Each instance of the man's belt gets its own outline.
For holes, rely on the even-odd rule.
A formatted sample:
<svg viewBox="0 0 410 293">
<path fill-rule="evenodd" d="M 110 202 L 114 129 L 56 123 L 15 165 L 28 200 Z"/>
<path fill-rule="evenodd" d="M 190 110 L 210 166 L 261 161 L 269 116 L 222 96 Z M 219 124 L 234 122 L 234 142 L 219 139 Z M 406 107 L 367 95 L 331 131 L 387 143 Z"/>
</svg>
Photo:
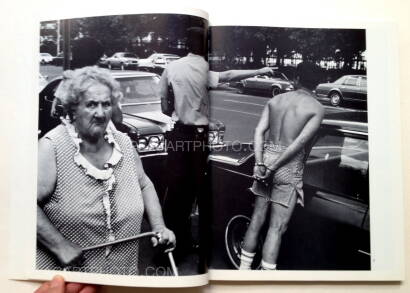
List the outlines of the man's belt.
<svg viewBox="0 0 410 293">
<path fill-rule="evenodd" d="M 207 125 L 190 125 L 184 124 L 180 122 L 176 122 L 174 126 L 174 131 L 177 131 L 188 134 L 193 133 L 193 134 L 202 133 L 207 133 L 209 129 L 209 126 Z"/>
</svg>

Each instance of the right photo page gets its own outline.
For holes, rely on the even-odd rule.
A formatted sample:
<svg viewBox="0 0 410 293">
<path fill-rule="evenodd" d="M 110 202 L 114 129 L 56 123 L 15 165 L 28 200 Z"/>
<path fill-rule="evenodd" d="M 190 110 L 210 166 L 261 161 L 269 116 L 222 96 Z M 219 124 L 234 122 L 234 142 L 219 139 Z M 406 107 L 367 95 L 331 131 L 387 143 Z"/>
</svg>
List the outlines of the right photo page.
<svg viewBox="0 0 410 293">
<path fill-rule="evenodd" d="M 209 56 L 210 70 L 224 74 L 259 69 L 262 74 L 242 79 L 226 79 L 210 90 L 211 118 L 225 125 L 224 146 L 213 149 L 209 159 L 212 182 L 212 250 L 209 269 L 229 270 L 371 270 L 369 186 L 369 167 L 367 94 L 366 29 L 335 29 L 235 26 L 210 26 Z M 263 70 L 266 66 L 273 70 Z"/>
</svg>

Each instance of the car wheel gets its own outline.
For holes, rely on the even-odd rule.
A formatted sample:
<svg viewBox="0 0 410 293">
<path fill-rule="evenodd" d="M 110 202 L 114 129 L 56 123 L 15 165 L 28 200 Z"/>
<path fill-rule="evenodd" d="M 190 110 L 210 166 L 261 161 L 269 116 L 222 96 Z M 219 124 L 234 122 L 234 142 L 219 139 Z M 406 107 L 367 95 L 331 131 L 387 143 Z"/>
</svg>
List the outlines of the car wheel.
<svg viewBox="0 0 410 293">
<path fill-rule="evenodd" d="M 120 69 L 123 70 L 125 70 L 125 66 L 122 62 L 120 65 Z"/>
<path fill-rule="evenodd" d="M 112 67 L 111 63 L 108 63 L 107 65 L 108 69 L 110 69 L 111 71 Z"/>
<path fill-rule="evenodd" d="M 272 97 L 276 96 L 276 95 L 280 94 L 281 89 L 280 88 L 275 86 L 275 87 L 272 88 Z"/>
<path fill-rule="evenodd" d="M 335 107 L 340 105 L 342 101 L 342 99 L 341 95 L 337 92 L 331 92 L 329 96 L 330 100 L 330 104 Z"/>
<path fill-rule="evenodd" d="M 246 94 L 247 92 L 244 84 L 242 83 L 241 82 L 238 86 L 238 93 L 241 94 Z"/>
<path fill-rule="evenodd" d="M 244 87 L 240 87 L 237 92 L 240 94 L 246 94 L 246 91 Z"/>
<path fill-rule="evenodd" d="M 225 246 L 227 254 L 233 266 L 237 269 L 239 269 L 240 261 L 240 257 L 243 240 L 244 237 L 251 220 L 247 217 L 243 215 L 237 215 L 232 217 L 228 223 L 225 230 Z M 259 269 L 261 261 L 261 250 L 262 246 L 260 242 L 252 265 L 252 269 Z"/>
</svg>

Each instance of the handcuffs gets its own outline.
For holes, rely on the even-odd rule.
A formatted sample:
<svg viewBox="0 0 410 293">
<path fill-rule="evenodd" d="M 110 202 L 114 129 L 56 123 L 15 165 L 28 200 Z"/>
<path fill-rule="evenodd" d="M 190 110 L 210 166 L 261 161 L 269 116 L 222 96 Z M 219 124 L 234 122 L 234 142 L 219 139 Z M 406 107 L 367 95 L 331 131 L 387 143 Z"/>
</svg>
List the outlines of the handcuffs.
<svg viewBox="0 0 410 293">
<path fill-rule="evenodd" d="M 255 175 L 253 175 L 253 178 L 259 182 L 262 183 L 267 186 L 270 184 L 266 181 L 269 176 L 266 178 L 261 178 Z M 262 166 L 264 167 L 272 173 L 274 171 L 268 167 L 263 163 L 255 163 L 254 167 L 258 166 L 258 167 Z"/>
</svg>

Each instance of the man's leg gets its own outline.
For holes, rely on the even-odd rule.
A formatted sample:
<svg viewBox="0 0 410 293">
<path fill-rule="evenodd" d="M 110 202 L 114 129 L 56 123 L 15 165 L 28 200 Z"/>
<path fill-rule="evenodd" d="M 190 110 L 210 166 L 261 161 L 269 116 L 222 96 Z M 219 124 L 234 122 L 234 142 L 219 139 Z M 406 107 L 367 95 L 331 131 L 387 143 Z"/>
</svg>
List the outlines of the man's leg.
<svg viewBox="0 0 410 293">
<path fill-rule="evenodd" d="M 192 169 L 188 150 L 184 142 L 191 140 L 183 134 L 177 132 L 172 134 L 169 138 L 172 147 L 168 151 L 169 154 L 167 159 L 168 191 L 164 203 L 164 219 L 167 227 L 174 231 L 177 241 L 177 246 L 175 252 L 175 257 L 182 256 L 189 251 L 188 247 L 192 244 L 192 237 L 190 227 L 190 215 L 192 208 L 192 204 L 194 200 L 193 183 Z"/>
<path fill-rule="evenodd" d="M 253 212 L 251 222 L 246 232 L 244 239 L 241 255 L 241 260 L 240 269 L 250 269 L 258 242 L 259 233 L 265 221 L 268 208 L 269 205 L 265 198 L 258 196 L 256 196 L 255 202 L 255 206 Z"/>
<path fill-rule="evenodd" d="M 279 204 L 273 203 L 271 205 L 271 211 L 269 227 L 265 240 L 262 253 L 262 260 L 265 265 L 264 269 L 276 269 L 276 263 L 283 233 L 286 231 L 288 223 L 294 210 L 296 203 L 297 196 L 297 192 L 292 191 L 292 196 L 288 207 L 283 206 Z"/>
<path fill-rule="evenodd" d="M 209 154 L 209 150 L 206 146 L 207 142 L 207 137 L 208 131 L 204 131 L 201 135 L 197 135 L 191 160 L 193 165 L 192 173 L 195 179 L 194 182 L 194 189 L 197 201 L 199 214 L 198 224 L 199 224 L 198 230 L 192 232 L 199 235 L 199 252 L 200 256 L 199 263 L 199 267 L 205 269 L 210 257 L 211 238 L 212 236 L 211 229 L 212 225 L 211 210 L 211 183 L 209 179 L 209 173 L 207 176 L 207 159 Z"/>
</svg>

